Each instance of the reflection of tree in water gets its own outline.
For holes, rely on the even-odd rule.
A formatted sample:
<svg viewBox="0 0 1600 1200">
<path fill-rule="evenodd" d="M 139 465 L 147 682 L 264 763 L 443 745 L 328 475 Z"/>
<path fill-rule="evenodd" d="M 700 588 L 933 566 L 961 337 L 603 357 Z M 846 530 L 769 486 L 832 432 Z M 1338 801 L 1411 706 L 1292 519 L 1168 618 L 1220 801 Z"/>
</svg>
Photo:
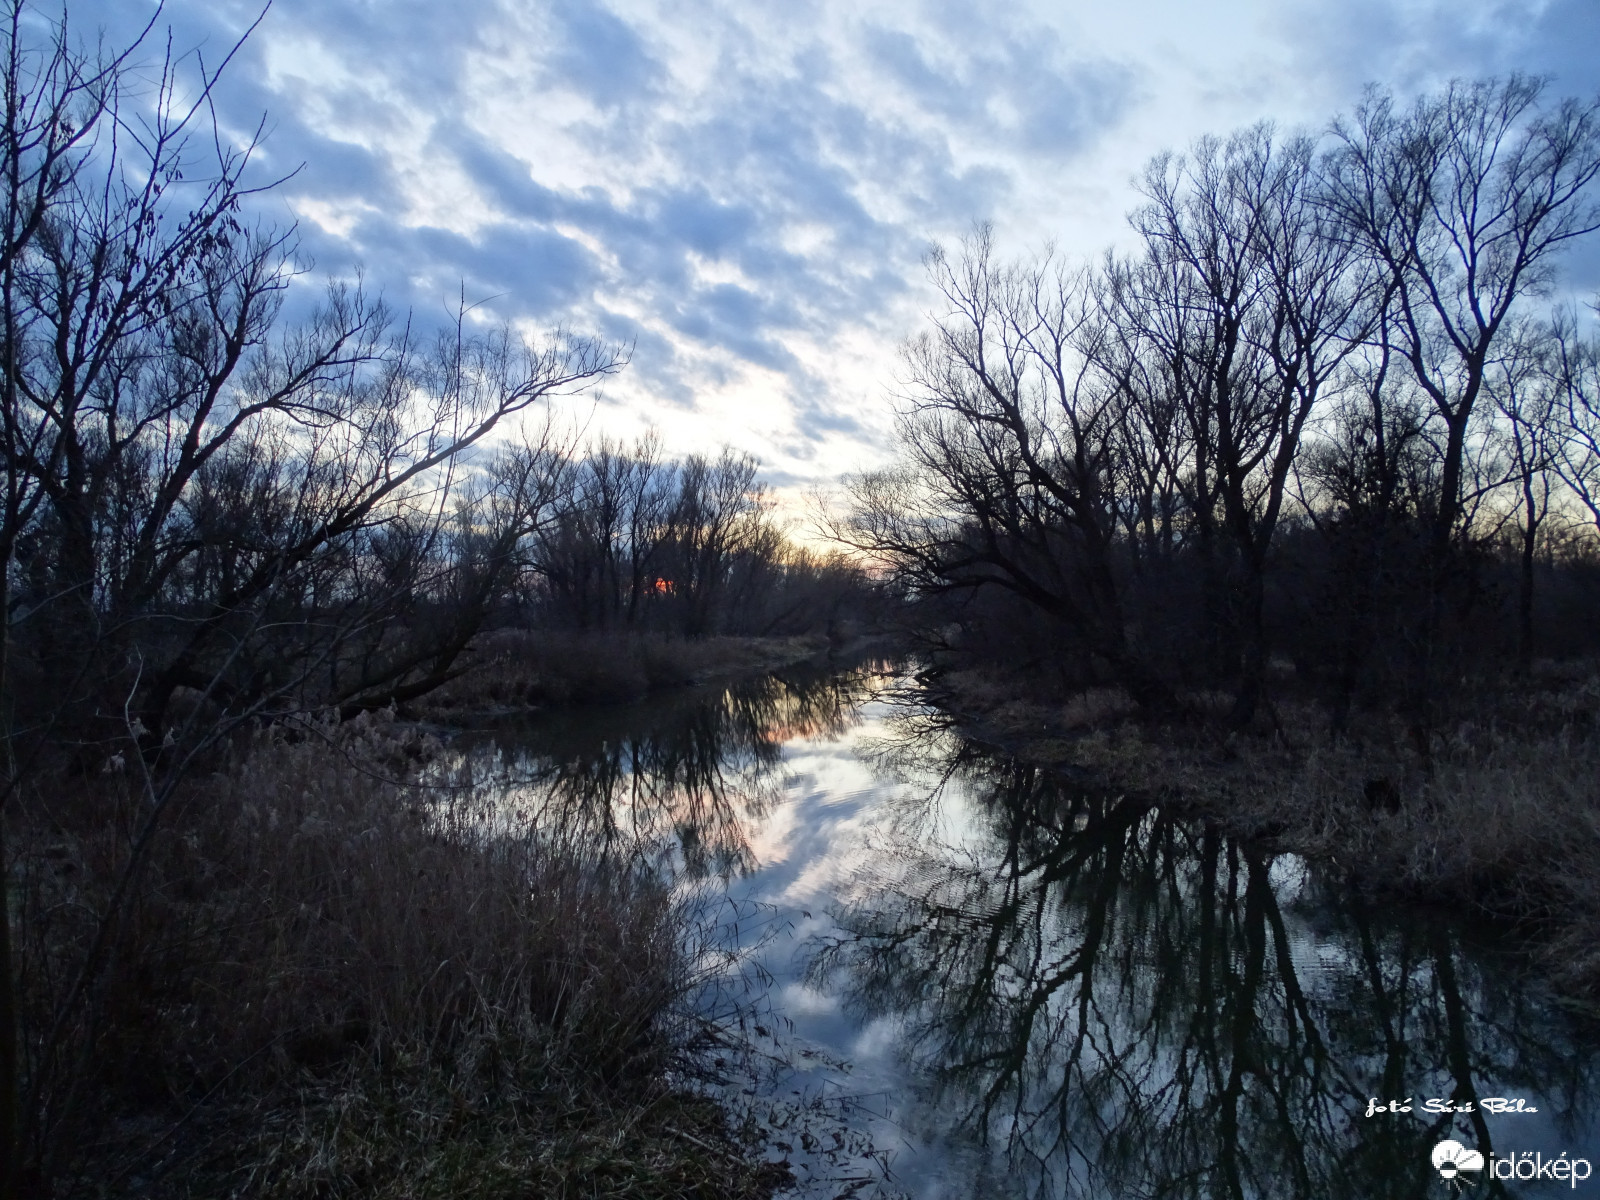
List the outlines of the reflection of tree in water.
<svg viewBox="0 0 1600 1200">
<path fill-rule="evenodd" d="M 632 854 L 659 853 L 692 877 L 739 874 L 753 867 L 748 839 L 749 825 L 767 816 L 782 785 L 775 772 L 784 743 L 797 738 L 838 735 L 854 723 L 856 710 L 875 683 L 877 663 L 845 672 L 797 668 L 709 692 L 702 689 L 640 704 L 558 713 L 535 723 L 498 729 L 469 751 L 469 764 L 480 797 L 553 835 Z"/>
<path fill-rule="evenodd" d="M 1003 1143 L 1019 1189 L 1048 1195 L 1425 1197 L 1439 1188 L 1427 1151 L 1453 1129 L 1486 1152 L 1494 1148 L 1481 1116 L 1432 1116 L 1420 1110 L 1427 1096 L 1471 1100 L 1533 1088 L 1557 1098 L 1582 1145 L 1597 1091 L 1592 1062 L 1574 1049 L 1559 1011 L 1517 989 L 1499 987 L 1448 925 L 1382 922 L 1298 862 L 1122 798 L 1095 794 L 923 728 L 898 753 L 941 774 L 931 797 L 908 800 L 885 826 L 885 845 L 839 920 L 844 933 L 820 949 L 816 978 L 840 983 L 861 1017 L 900 1015 L 910 1056 L 932 1081 L 939 1110 Z M 959 848 L 934 842 L 950 787 L 969 790 L 985 826 Z M 1410 1116 L 1364 1117 L 1368 1097 L 1417 1100 Z M 1504 1185 L 1485 1179 L 1483 1195 L 1504 1195 Z"/>
</svg>

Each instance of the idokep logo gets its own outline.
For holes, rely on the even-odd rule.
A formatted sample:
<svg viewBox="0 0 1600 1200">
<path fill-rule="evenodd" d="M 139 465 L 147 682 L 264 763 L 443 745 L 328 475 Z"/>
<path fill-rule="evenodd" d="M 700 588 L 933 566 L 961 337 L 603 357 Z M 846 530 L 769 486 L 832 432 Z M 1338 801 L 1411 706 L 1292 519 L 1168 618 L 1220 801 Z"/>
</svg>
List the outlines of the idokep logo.
<svg viewBox="0 0 1600 1200">
<path fill-rule="evenodd" d="M 1432 1151 L 1430 1157 L 1433 1166 L 1437 1169 L 1444 1180 L 1457 1184 L 1474 1182 L 1473 1180 L 1460 1178 L 1464 1172 L 1474 1175 L 1485 1167 L 1484 1156 L 1477 1150 L 1469 1149 L 1455 1140 L 1444 1140 L 1437 1144 Z"/>
<path fill-rule="evenodd" d="M 1485 1170 L 1493 1179 L 1526 1181 L 1541 1180 L 1568 1182 L 1572 1189 L 1592 1175 L 1592 1164 L 1586 1159 L 1571 1159 L 1565 1152 L 1548 1159 L 1540 1152 L 1514 1152 L 1505 1155 L 1491 1154 L 1486 1162 L 1483 1154 L 1456 1141 L 1447 1139 L 1437 1144 L 1431 1152 L 1430 1161 L 1443 1179 L 1457 1189 L 1476 1183 L 1477 1174 Z"/>
</svg>

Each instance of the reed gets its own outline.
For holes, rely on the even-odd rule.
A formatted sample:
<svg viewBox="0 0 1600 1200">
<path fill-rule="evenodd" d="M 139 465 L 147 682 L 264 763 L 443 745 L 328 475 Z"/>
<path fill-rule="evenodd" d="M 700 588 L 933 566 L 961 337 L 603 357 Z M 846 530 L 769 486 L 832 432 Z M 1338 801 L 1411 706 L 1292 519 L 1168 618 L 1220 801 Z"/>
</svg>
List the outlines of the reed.
<svg viewBox="0 0 1600 1200">
<path fill-rule="evenodd" d="M 719 1110 L 684 1086 L 700 1029 L 684 1001 L 697 985 L 693 907 L 634 861 L 532 832 L 489 811 L 434 741 L 377 713 L 351 722 L 280 726 L 252 735 L 215 774 L 190 786 L 154 848 L 140 890 L 121 921 L 99 993 L 64 1041 L 41 1101 L 43 1166 L 70 1191 L 259 1196 L 767 1195 L 780 1174 L 729 1132 Z M 76 915 L 104 902 L 134 798 L 99 780 L 72 803 L 52 805 L 53 827 L 32 823 L 19 867 L 29 1029 L 43 1026 L 88 928 Z"/>
</svg>

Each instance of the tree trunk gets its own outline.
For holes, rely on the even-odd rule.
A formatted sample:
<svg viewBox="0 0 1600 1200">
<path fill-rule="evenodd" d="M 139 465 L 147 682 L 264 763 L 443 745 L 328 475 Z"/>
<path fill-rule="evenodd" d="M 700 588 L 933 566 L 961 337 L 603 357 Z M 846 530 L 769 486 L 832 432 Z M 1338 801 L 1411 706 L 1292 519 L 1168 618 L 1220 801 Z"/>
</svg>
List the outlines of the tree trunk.
<svg viewBox="0 0 1600 1200">
<path fill-rule="evenodd" d="M 1525 513 L 1521 542 L 1518 618 L 1518 655 L 1520 668 L 1525 674 L 1531 670 L 1534 653 L 1534 610 L 1536 553 L 1538 530 L 1541 518 L 1536 503 L 1531 474 L 1525 474 L 1523 482 Z"/>
<path fill-rule="evenodd" d="M 19 1113 L 20 1079 L 18 1069 L 18 1037 L 10 931 L 9 870 L 4 833 L 4 811 L 0 806 L 0 1200 L 17 1200 L 20 1151 L 18 1134 L 20 1126 Z"/>
<path fill-rule="evenodd" d="M 1230 721 L 1237 728 L 1245 728 L 1254 719 L 1263 693 L 1267 659 L 1267 642 L 1264 624 L 1264 582 L 1262 568 L 1248 555 L 1244 555 L 1247 574 L 1242 591 L 1238 628 L 1240 641 L 1239 674 Z"/>
<path fill-rule="evenodd" d="M 11 711 L 9 691 L 9 582 L 4 563 L 0 563 L 0 768 L 5 772 L 0 789 L 0 1200 L 17 1200 L 20 1151 L 18 1030 L 11 943 L 9 868 L 5 837 L 5 812 L 15 778 L 11 734 Z"/>
<path fill-rule="evenodd" d="M 1462 513 L 1461 492 L 1464 465 L 1466 428 L 1471 409 L 1470 397 L 1476 394 L 1476 383 L 1468 383 L 1467 396 L 1452 413 L 1447 413 L 1448 433 L 1442 468 L 1440 491 L 1429 540 L 1425 598 L 1422 625 L 1415 642 L 1410 682 L 1406 705 L 1411 735 L 1424 759 L 1430 758 L 1431 734 L 1437 722 L 1436 706 L 1438 687 L 1437 673 L 1438 644 L 1443 632 L 1446 599 L 1457 523 Z"/>
</svg>

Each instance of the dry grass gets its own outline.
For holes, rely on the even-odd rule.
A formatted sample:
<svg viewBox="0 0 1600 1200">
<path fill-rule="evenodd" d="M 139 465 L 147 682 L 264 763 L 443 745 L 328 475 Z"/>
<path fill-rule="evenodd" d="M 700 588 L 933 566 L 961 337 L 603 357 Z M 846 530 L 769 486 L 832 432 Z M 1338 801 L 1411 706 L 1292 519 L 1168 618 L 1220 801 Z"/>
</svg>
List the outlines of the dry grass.
<svg viewBox="0 0 1600 1200">
<path fill-rule="evenodd" d="M 103 988 L 70 1032 L 46 1099 L 57 1178 L 78 1179 L 77 1193 L 275 1196 L 746 1196 L 767 1194 L 776 1180 L 752 1150 L 730 1136 L 718 1111 L 671 1084 L 695 1029 L 681 1001 L 695 985 L 688 942 L 694 915 L 657 879 L 629 863 L 529 835 L 510 836 L 463 791 L 401 785 L 396 778 L 436 747 L 379 717 L 260 734 L 241 750 L 237 765 L 193 786 L 157 843 L 140 893 L 119 930 Z M 52 804 L 53 831 L 35 820 L 20 863 L 30 1028 L 42 1028 L 118 861 L 135 801 L 106 786 L 74 813 Z"/>
<path fill-rule="evenodd" d="M 469 650 L 466 672 L 418 703 L 418 711 L 439 720 L 486 710 L 507 710 L 632 701 L 658 690 L 689 685 L 719 677 L 767 671 L 823 653 L 829 643 L 821 636 L 766 638 L 721 637 L 690 640 L 659 635 L 503 630 L 481 636 Z"/>
<path fill-rule="evenodd" d="M 1185 806 L 1236 833 L 1335 864 L 1371 893 L 1389 898 L 1462 905 L 1522 926 L 1560 984 L 1575 992 L 1600 995 L 1600 676 L 1590 667 L 1547 665 L 1534 676 L 1455 698 L 1457 718 L 1434 737 L 1425 760 L 1398 717 L 1368 712 L 1343 739 L 1330 736 L 1324 714 L 1310 702 L 1283 701 L 1257 731 L 1225 732 L 1226 697 L 1186 697 L 1199 719 L 1184 725 L 1154 725 L 1138 720 L 1124 698 L 1110 691 L 1079 697 L 1065 705 L 1028 703 L 991 678 L 966 685 L 961 675 L 942 681 L 969 732 L 1031 760 L 1086 773 L 1112 787 Z"/>
</svg>

